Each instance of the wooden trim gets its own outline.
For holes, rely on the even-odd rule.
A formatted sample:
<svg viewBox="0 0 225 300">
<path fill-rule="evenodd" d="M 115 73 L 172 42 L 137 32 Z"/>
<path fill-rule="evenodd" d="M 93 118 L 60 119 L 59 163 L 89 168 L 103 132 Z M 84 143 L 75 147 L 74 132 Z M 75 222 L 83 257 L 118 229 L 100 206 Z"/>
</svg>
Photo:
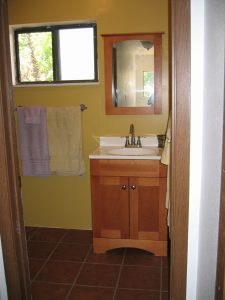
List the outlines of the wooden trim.
<svg viewBox="0 0 225 300">
<path fill-rule="evenodd" d="M 95 238 L 94 237 L 93 242 L 94 253 L 105 253 L 106 251 L 114 248 L 131 247 L 142 249 L 153 253 L 157 256 L 167 256 L 167 241 L 158 241 L 146 240 L 126 239 L 120 239 L 100 238 Z"/>
<path fill-rule="evenodd" d="M 141 240 L 151 240 L 156 241 L 160 239 L 159 234 L 159 232 L 151 232 L 139 231 L 138 235 L 138 239 Z M 162 238 L 161 239 L 162 241 Z"/>
<path fill-rule="evenodd" d="M 101 236 L 106 238 L 110 236 L 112 238 L 117 239 L 121 238 L 121 231 L 119 230 L 102 229 L 101 229 L 100 233 L 100 237 Z"/>
<path fill-rule="evenodd" d="M 165 201 L 163 201 L 165 198 L 167 186 L 167 178 L 160 178 L 159 180 L 159 184 L 160 188 L 159 193 L 160 193 L 159 198 L 161 201 L 159 201 L 159 211 L 161 215 L 160 219 L 159 217 L 159 223 L 160 221 L 159 227 L 161 228 L 159 236 L 160 241 L 161 240 L 166 240 L 168 239 L 167 234 L 167 226 L 165 226 L 165 222 L 167 225 L 167 210 L 165 206 Z"/>
<path fill-rule="evenodd" d="M 114 35 L 116 34 L 103 35 L 104 41 L 104 50 L 105 72 L 105 108 L 106 114 L 113 115 L 131 115 L 154 114 L 162 114 L 162 33 L 148 33 L 140 34 L 136 33 L 134 34 L 124 34 Z M 116 107 L 113 102 L 112 88 L 113 76 L 113 60 L 112 54 L 113 44 L 119 42 L 125 41 L 127 40 L 149 40 L 154 42 L 154 69 L 155 73 L 154 78 L 154 91 L 155 89 L 154 105 L 150 106 L 142 107 Z"/>
<path fill-rule="evenodd" d="M 133 191 L 129 193 L 129 197 L 130 203 L 129 207 L 130 207 L 129 217 L 130 221 L 130 239 L 138 239 L 139 223 L 139 184 L 140 178 L 135 177 L 131 178 L 133 177 L 129 178 L 129 183 L 130 189 L 131 189 L 132 185 L 135 189 L 130 190 Z M 155 181 L 155 178 L 152 179 Z"/>
<path fill-rule="evenodd" d="M 189 185 L 190 127 L 190 70 L 191 66 L 190 61 L 190 0 L 174 0 L 170 1 L 171 9 L 172 46 L 172 136 L 172 153 L 171 176 L 172 185 L 171 198 L 171 227 L 170 231 L 171 237 L 171 272 L 170 300 L 186 299 L 186 282 L 187 260 L 188 230 Z"/>
<path fill-rule="evenodd" d="M 116 160 L 106 159 L 95 159 L 91 160 L 90 159 L 91 176 L 122 176 L 137 177 L 135 176 L 142 177 L 162 177 L 167 178 L 167 166 L 160 163 L 160 161 L 154 160 L 126 160 L 120 159 Z"/>
<path fill-rule="evenodd" d="M 221 189 L 220 210 L 219 229 L 218 246 L 217 267 L 216 282 L 215 295 L 215 299 L 220 300 L 221 300 L 225 299 L 225 107 L 224 105 L 223 120 L 223 146 L 222 163 L 221 184 Z M 225 103 L 225 89 L 224 92 L 224 98 L 223 102 Z M 225 77 L 224 79 L 224 88 L 225 86 Z M 225 68 L 224 66 L 224 70 L 225 72 Z"/>
<path fill-rule="evenodd" d="M 105 34 L 101 34 L 102 37 L 111 37 L 118 36 L 122 36 L 127 35 L 125 36 L 141 35 L 150 35 L 148 34 L 152 35 L 159 34 L 161 35 L 165 33 L 166 32 L 136 32 L 132 33 L 117 33 Z"/>
<path fill-rule="evenodd" d="M 9 38 L 7 14 L 7 4 L 5 0 L 1 0 L 0 13 L 0 74 L 0 167 L 0 222 L 2 246 L 8 296 L 9 299 L 25 300 L 30 299 L 29 278 L 28 266 L 22 210 L 22 204 L 18 180 L 19 173 L 18 168 L 16 137 L 14 119 L 14 112 L 12 92 L 12 87 L 9 49 Z"/>
</svg>

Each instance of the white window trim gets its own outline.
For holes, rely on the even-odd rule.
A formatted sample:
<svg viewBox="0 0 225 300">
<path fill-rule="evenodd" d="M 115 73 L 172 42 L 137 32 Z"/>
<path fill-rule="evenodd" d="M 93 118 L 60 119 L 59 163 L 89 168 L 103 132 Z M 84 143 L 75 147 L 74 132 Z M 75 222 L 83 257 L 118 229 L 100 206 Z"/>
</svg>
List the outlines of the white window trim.
<svg viewBox="0 0 225 300">
<path fill-rule="evenodd" d="M 16 61 L 15 46 L 14 35 L 14 31 L 21 28 L 28 28 L 46 26 L 66 25 L 75 24 L 97 23 L 98 22 L 94 19 L 84 19 L 86 20 L 66 21 L 53 22 L 39 23 L 19 24 L 9 25 L 9 33 L 10 49 L 11 67 L 12 77 L 12 81 L 13 87 L 20 88 L 39 87 L 58 86 L 80 86 L 85 85 L 83 86 L 89 85 L 87 86 L 94 85 L 98 85 L 100 84 L 99 73 L 99 67 L 97 71 L 98 73 L 98 81 L 94 82 L 84 82 L 80 83 L 76 82 L 64 83 L 56 83 L 34 84 L 30 83 L 30 84 L 17 83 L 16 78 Z"/>
</svg>

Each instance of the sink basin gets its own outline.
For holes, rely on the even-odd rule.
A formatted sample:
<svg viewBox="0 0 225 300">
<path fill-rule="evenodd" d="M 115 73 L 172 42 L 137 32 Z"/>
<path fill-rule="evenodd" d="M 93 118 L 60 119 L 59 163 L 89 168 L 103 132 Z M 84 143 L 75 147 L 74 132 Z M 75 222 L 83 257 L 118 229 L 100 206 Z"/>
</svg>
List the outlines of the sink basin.
<svg viewBox="0 0 225 300">
<path fill-rule="evenodd" d="M 107 151 L 108 154 L 115 155 L 129 156 L 144 155 L 151 155 L 156 153 L 157 152 L 153 149 L 141 148 L 114 148 L 116 149 L 111 149 Z"/>
</svg>

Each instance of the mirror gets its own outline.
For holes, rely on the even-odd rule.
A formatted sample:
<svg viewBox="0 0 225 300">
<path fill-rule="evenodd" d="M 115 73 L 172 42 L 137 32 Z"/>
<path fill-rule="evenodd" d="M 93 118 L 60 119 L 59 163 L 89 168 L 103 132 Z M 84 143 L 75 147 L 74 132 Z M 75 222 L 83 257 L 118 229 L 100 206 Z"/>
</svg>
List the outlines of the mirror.
<svg viewBox="0 0 225 300">
<path fill-rule="evenodd" d="M 107 35 L 103 35 L 104 39 L 105 61 L 105 86 L 106 108 L 106 114 L 159 114 L 162 112 L 161 103 L 162 60 L 161 56 L 162 38 L 162 33 L 156 33 L 152 34 L 129 34 Z"/>
</svg>

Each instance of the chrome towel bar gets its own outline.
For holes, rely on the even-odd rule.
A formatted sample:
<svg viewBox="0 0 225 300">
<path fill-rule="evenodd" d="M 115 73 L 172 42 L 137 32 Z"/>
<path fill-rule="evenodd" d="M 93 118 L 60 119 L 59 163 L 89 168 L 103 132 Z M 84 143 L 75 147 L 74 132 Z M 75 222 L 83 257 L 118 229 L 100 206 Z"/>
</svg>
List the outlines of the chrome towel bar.
<svg viewBox="0 0 225 300">
<path fill-rule="evenodd" d="M 87 106 L 84 104 L 80 104 L 80 107 L 81 111 L 87 110 Z M 17 112 L 17 107 L 15 109 Z M 17 106 L 20 107 L 24 107 L 22 106 Z"/>
</svg>

